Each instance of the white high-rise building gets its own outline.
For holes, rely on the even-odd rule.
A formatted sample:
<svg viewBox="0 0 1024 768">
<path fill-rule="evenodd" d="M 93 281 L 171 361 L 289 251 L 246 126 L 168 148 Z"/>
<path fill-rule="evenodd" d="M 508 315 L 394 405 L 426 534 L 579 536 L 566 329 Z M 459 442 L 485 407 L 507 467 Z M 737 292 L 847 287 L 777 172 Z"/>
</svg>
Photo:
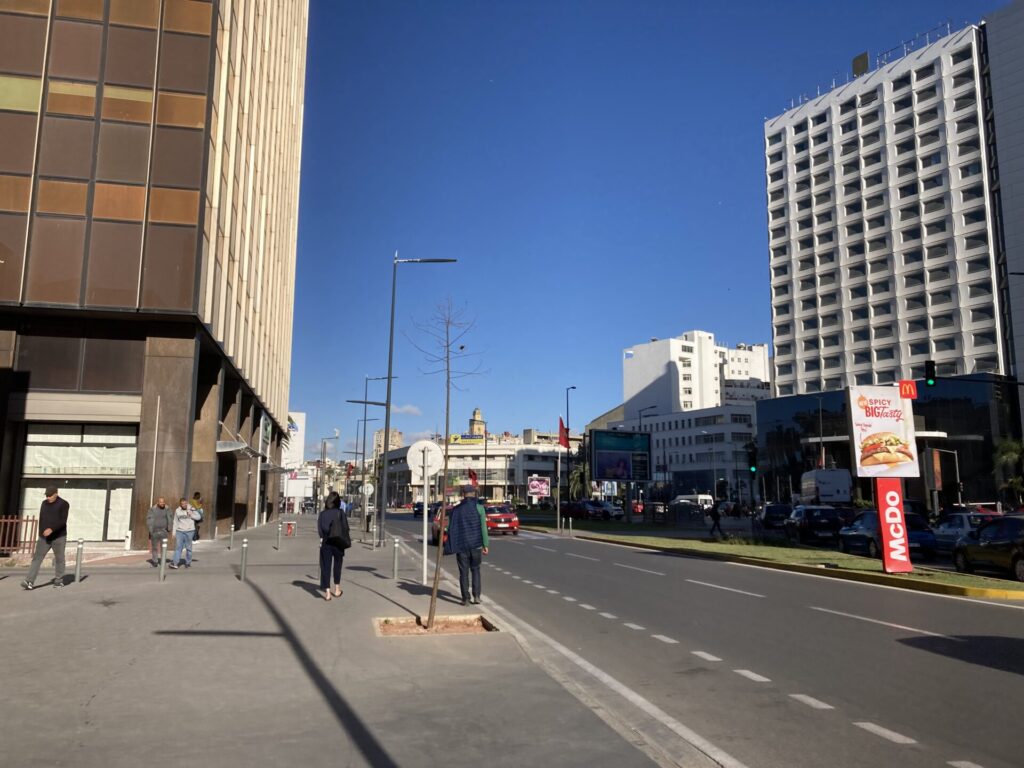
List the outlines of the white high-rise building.
<svg viewBox="0 0 1024 768">
<path fill-rule="evenodd" d="M 889 62 L 764 123 L 775 382 L 778 396 L 837 389 L 854 384 L 884 384 L 922 376 L 926 359 L 936 360 L 939 376 L 991 371 L 1004 374 L 1009 368 L 1004 315 L 996 280 L 998 242 L 993 204 L 994 135 L 985 118 L 989 87 L 983 27 L 969 26 Z"/>
<path fill-rule="evenodd" d="M 653 408 L 660 415 L 749 402 L 770 396 L 770 362 L 767 344 L 741 344 L 731 347 L 716 344 L 714 334 L 694 329 L 672 338 L 657 340 L 635 345 L 623 352 L 623 394 L 625 419 L 635 419 L 639 409 Z"/>
</svg>

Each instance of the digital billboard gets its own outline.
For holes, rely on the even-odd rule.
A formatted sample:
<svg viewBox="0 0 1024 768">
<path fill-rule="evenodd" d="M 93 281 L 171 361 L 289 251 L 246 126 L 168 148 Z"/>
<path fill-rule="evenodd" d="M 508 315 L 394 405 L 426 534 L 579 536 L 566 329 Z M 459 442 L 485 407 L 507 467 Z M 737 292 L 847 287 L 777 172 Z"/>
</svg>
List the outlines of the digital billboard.
<svg viewBox="0 0 1024 768">
<path fill-rule="evenodd" d="M 651 437 L 649 433 L 611 430 L 593 430 L 589 433 L 591 447 L 590 456 L 592 481 L 604 481 L 651 482 Z"/>
<path fill-rule="evenodd" d="M 848 412 L 851 420 L 851 452 L 857 477 L 884 477 L 919 478 L 919 471 L 911 400 L 902 398 L 896 386 L 857 386 L 849 388 Z"/>
</svg>

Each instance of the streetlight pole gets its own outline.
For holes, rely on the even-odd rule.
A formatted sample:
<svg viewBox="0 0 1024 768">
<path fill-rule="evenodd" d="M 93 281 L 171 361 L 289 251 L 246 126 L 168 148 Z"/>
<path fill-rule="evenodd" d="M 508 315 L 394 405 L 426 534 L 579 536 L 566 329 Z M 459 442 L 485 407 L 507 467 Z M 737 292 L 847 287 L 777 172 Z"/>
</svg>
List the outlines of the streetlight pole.
<svg viewBox="0 0 1024 768">
<path fill-rule="evenodd" d="M 822 407 L 823 395 L 815 395 L 818 402 L 819 428 L 819 452 L 820 454 L 819 469 L 825 469 L 825 452 L 823 438 L 823 430 Z"/>
<path fill-rule="evenodd" d="M 709 456 L 712 472 L 712 484 L 711 493 L 713 504 L 717 501 L 717 482 L 714 449 L 714 440 L 712 435 L 705 430 L 701 430 L 701 433 L 708 436 L 709 440 Z"/>
<path fill-rule="evenodd" d="M 364 489 L 366 485 L 366 422 L 371 419 L 367 419 L 368 397 L 368 382 L 371 380 L 377 381 L 386 379 L 388 377 L 376 377 L 364 376 L 364 396 L 362 404 L 364 405 L 363 418 L 362 462 L 361 484 Z M 370 517 L 368 513 L 368 495 L 364 490 L 362 493 L 362 513 L 364 517 L 364 530 L 369 533 L 369 527 Z"/>
<path fill-rule="evenodd" d="M 643 432 L 642 425 L 643 414 L 647 411 L 657 408 L 657 405 L 652 405 L 639 409 L 638 410 L 638 428 L 640 432 Z M 639 487 L 639 494 L 641 503 L 642 505 L 643 484 L 641 483 L 636 483 Z M 650 461 L 648 461 L 648 472 L 650 468 Z"/>
<path fill-rule="evenodd" d="M 572 461 L 570 431 L 570 422 L 569 411 L 570 405 L 569 392 L 576 389 L 576 385 L 565 387 L 566 399 L 566 420 L 565 424 L 567 444 L 567 482 L 568 500 L 572 502 L 573 498 L 571 488 Z"/>
<path fill-rule="evenodd" d="M 318 500 L 322 501 L 326 496 L 324 479 L 326 472 L 326 443 L 330 440 L 338 440 L 341 432 L 335 427 L 333 437 L 321 437 L 321 450 L 320 469 L 315 497 L 315 502 Z M 318 512 L 317 506 L 314 502 L 314 512 Z"/>
<path fill-rule="evenodd" d="M 390 421 L 392 398 L 393 348 L 394 326 L 397 280 L 397 268 L 399 264 L 448 263 L 456 262 L 456 259 L 443 258 L 411 259 L 399 259 L 397 250 L 393 259 L 393 264 L 388 353 L 387 385 L 385 403 L 385 420 L 382 453 L 381 484 L 378 497 L 379 505 L 379 520 L 377 540 L 380 546 L 384 546 L 385 536 L 385 517 L 387 501 L 388 455 L 390 447 Z"/>
</svg>

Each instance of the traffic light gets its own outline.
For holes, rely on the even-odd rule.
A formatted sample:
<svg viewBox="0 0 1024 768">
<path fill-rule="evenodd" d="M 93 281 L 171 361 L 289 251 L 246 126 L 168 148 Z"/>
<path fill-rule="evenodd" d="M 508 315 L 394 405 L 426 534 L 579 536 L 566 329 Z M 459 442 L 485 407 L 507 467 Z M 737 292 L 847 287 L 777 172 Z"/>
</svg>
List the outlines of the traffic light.
<svg viewBox="0 0 1024 768">
<path fill-rule="evenodd" d="M 931 387 L 935 386 L 936 382 L 936 365 L 934 360 L 927 360 L 925 363 L 925 382 L 926 386 Z"/>
<path fill-rule="evenodd" d="M 747 443 L 746 448 L 749 471 L 753 474 L 757 472 L 757 447 L 755 443 Z"/>
</svg>

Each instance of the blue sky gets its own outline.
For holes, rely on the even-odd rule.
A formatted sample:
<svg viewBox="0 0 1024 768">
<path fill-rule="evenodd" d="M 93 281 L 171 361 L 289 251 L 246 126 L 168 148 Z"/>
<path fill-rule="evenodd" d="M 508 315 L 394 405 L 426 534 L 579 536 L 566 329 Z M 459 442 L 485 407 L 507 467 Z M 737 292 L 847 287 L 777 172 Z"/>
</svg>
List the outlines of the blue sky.
<svg viewBox="0 0 1024 768">
<path fill-rule="evenodd" d="M 845 77 L 852 57 L 865 49 L 873 55 L 940 24 L 974 22 L 1005 3 L 942 0 L 850 3 L 523 0 L 473 1 L 311 0 L 290 409 L 307 412 L 307 446 L 340 428 L 345 449 L 350 449 L 362 408 L 344 402 L 362 397 L 365 377 L 386 374 L 391 258 L 458 258 L 458 264 L 400 266 L 396 318 L 393 425 L 410 436 L 443 428 L 444 382 L 417 348 L 429 344 L 420 326 L 449 298 L 475 323 L 463 342 L 486 373 L 463 379 L 452 399 L 452 432 L 464 431 L 472 408 L 480 406 L 492 432 L 553 429 L 565 408 L 565 387 L 572 385 L 571 421 L 574 428 L 621 402 L 621 351 L 633 344 L 701 327 L 728 344 L 770 342 L 762 143 L 764 119 L 788 109 L 791 100 Z M 370 399 L 384 400 L 384 384 L 371 382 Z"/>
</svg>

